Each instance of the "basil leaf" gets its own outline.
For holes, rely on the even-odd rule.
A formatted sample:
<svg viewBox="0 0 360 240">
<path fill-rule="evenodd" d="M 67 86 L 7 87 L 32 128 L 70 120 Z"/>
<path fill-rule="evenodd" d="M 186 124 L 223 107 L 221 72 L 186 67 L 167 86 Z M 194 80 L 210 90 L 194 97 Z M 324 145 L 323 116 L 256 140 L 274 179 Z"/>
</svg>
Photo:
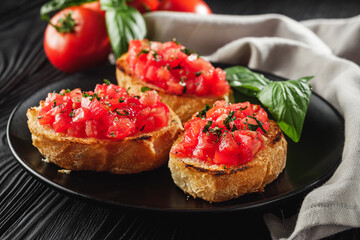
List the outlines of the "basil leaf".
<svg viewBox="0 0 360 240">
<path fill-rule="evenodd" d="M 271 82 L 263 88 L 261 92 L 259 92 L 257 96 L 261 103 L 269 110 L 283 132 L 295 142 L 298 142 L 301 136 L 303 124 L 311 96 L 311 85 L 307 84 L 311 77 L 307 77 L 295 80 Z"/>
<path fill-rule="evenodd" d="M 128 50 L 128 41 L 135 39 L 144 39 L 146 35 L 146 26 L 145 21 L 142 15 L 134 8 L 125 6 L 120 3 L 117 5 L 113 3 L 110 4 L 108 0 L 100 0 L 102 5 L 104 1 L 103 9 L 107 10 L 105 16 L 107 28 L 112 48 L 117 58 L 119 57 Z"/>
<path fill-rule="evenodd" d="M 255 97 L 259 91 L 260 92 L 263 88 L 263 87 L 267 85 L 270 81 L 261 74 L 255 73 L 248 69 L 248 68 L 240 66 L 236 66 L 224 69 L 226 73 L 226 79 L 229 83 L 230 86 L 236 88 L 236 90 L 240 92 L 245 95 Z"/>
<path fill-rule="evenodd" d="M 90 2 L 94 2 L 96 0 L 53 0 L 46 3 L 41 7 L 40 12 L 40 13 L 42 20 L 49 20 L 49 15 L 51 12 L 60 10 L 68 7 L 81 5 L 82 4 Z"/>
<path fill-rule="evenodd" d="M 127 0 L 100 0 L 101 5 L 101 9 L 106 11 L 110 9 L 119 9 L 117 8 L 126 9 L 127 7 L 127 3 L 126 5 Z"/>
<path fill-rule="evenodd" d="M 226 75 L 227 73 L 226 79 L 234 90 L 235 101 L 245 101 L 247 100 L 253 103 L 260 103 L 267 108 L 283 132 L 295 142 L 298 142 L 301 136 L 303 124 L 311 96 L 311 85 L 307 82 L 314 77 L 304 77 L 297 80 L 279 81 L 271 81 L 269 80 L 261 74 L 253 72 L 245 67 L 239 66 L 236 66 L 225 69 Z M 245 99 L 244 95 L 248 96 Z"/>
</svg>

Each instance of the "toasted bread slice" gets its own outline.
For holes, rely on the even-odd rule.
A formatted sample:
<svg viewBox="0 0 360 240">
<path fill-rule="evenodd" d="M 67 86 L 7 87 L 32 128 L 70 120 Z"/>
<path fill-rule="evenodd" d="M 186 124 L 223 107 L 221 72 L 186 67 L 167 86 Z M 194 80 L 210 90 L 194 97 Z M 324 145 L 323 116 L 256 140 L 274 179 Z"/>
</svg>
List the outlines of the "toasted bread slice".
<svg viewBox="0 0 360 240">
<path fill-rule="evenodd" d="M 164 103 L 168 105 L 179 117 L 182 122 L 189 120 L 195 112 L 202 110 L 206 104 L 212 106 L 215 101 L 220 100 L 224 100 L 229 101 L 229 93 L 222 97 L 204 97 L 186 94 L 182 95 L 181 96 L 167 93 L 166 91 L 154 85 L 145 82 L 139 79 L 132 74 L 128 65 L 126 61 L 127 54 L 123 54 L 117 61 L 116 68 L 116 73 L 117 81 L 119 86 L 127 89 L 128 87 L 130 93 L 139 94 L 142 87 L 147 87 L 156 90 Z"/>
<path fill-rule="evenodd" d="M 172 177 L 176 185 L 186 193 L 196 198 L 198 197 L 210 202 L 220 202 L 232 199 L 248 193 L 257 192 L 261 192 L 265 186 L 275 180 L 285 167 L 287 150 L 287 143 L 283 134 L 278 126 L 274 121 L 270 120 L 270 127 L 268 132 L 265 136 L 265 147 L 258 152 L 251 161 L 243 165 L 227 167 L 223 165 L 210 164 L 195 158 L 180 158 L 170 153 L 170 159 L 168 165 L 170 169 Z M 181 135 L 176 142 L 181 141 L 183 136 Z"/>
<path fill-rule="evenodd" d="M 180 120 L 170 109 L 170 114 L 169 121 L 167 126 L 156 131 L 144 134 L 127 137 L 121 140 L 115 141 L 105 139 L 69 137 L 62 133 L 57 133 L 48 125 L 40 125 L 38 120 L 39 106 L 28 109 L 27 115 L 29 128 L 32 134 L 33 145 L 38 148 L 41 154 L 46 157 L 48 161 L 53 163 L 63 168 L 71 170 L 90 170 L 99 172 L 104 171 L 116 174 L 126 174 L 137 173 L 154 169 L 163 165 L 168 161 L 168 154 L 172 144 L 174 142 L 182 128 Z"/>
</svg>

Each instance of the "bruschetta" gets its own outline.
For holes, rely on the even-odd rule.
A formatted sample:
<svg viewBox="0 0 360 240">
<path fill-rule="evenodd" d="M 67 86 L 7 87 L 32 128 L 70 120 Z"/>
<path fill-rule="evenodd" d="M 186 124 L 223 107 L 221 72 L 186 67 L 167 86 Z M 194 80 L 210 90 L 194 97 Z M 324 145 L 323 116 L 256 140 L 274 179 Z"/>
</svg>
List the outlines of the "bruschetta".
<svg viewBox="0 0 360 240">
<path fill-rule="evenodd" d="M 161 97 L 163 102 L 167 104 L 178 115 L 182 122 L 188 121 L 195 112 L 200 111 L 206 104 L 211 105 L 218 100 L 228 100 L 230 91 L 230 87 L 225 79 L 225 73 L 221 68 L 216 68 L 209 62 L 200 57 L 195 53 L 186 48 L 177 42 L 173 41 L 163 43 L 145 40 L 131 40 L 129 46 L 129 51 L 117 60 L 116 74 L 119 86 L 126 88 L 130 88 L 130 92 L 137 94 L 143 89 L 149 88 L 156 90 Z"/>
<path fill-rule="evenodd" d="M 171 146 L 182 129 L 181 121 L 168 106 L 161 102 L 159 97 L 155 91 L 147 91 L 138 95 L 132 95 L 122 88 L 116 85 L 106 83 L 95 87 L 94 91 L 83 92 L 79 89 L 72 90 L 64 89 L 58 93 L 49 93 L 45 101 L 40 101 L 40 106 L 30 108 L 27 113 L 28 121 L 28 126 L 31 132 L 33 144 L 48 161 L 68 170 L 82 170 L 103 171 L 118 174 L 128 174 L 151 170 L 167 163 Z"/>
<path fill-rule="evenodd" d="M 169 166 L 174 183 L 186 193 L 196 198 L 200 198 L 210 202 L 221 202 L 236 198 L 248 193 L 263 191 L 265 186 L 275 180 L 283 170 L 286 164 L 287 144 L 285 138 L 278 125 L 267 117 L 266 112 L 258 105 L 253 105 L 248 102 L 235 104 L 230 104 L 223 101 L 217 101 L 213 107 L 208 106 L 198 113 L 194 115 L 192 119 L 184 124 L 185 132 L 177 139 L 170 152 Z"/>
</svg>

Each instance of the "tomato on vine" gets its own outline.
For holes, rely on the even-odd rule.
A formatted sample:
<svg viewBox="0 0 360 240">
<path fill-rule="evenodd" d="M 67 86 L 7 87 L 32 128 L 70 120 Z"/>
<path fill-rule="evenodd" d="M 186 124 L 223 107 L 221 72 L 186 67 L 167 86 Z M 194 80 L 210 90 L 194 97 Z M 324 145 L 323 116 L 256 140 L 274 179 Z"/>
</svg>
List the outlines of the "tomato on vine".
<svg viewBox="0 0 360 240">
<path fill-rule="evenodd" d="M 58 12 L 55 16 L 51 18 L 45 31 L 44 40 L 44 50 L 50 62 L 57 68 L 67 73 L 71 73 L 79 71 L 98 65 L 106 60 L 111 49 L 104 18 L 95 11 L 82 7 L 70 7 Z"/>
</svg>

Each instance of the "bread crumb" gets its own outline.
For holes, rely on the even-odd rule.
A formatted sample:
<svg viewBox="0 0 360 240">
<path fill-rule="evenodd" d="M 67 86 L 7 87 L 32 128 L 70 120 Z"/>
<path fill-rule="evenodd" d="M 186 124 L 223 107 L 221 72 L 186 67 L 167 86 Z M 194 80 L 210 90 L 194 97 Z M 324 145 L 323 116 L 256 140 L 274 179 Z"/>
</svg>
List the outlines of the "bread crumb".
<svg viewBox="0 0 360 240">
<path fill-rule="evenodd" d="M 47 163 L 51 162 L 46 158 L 42 158 L 41 160 L 46 163 Z"/>
<path fill-rule="evenodd" d="M 61 169 L 57 171 L 60 173 L 69 174 L 71 173 L 71 170 L 65 169 Z"/>
</svg>

